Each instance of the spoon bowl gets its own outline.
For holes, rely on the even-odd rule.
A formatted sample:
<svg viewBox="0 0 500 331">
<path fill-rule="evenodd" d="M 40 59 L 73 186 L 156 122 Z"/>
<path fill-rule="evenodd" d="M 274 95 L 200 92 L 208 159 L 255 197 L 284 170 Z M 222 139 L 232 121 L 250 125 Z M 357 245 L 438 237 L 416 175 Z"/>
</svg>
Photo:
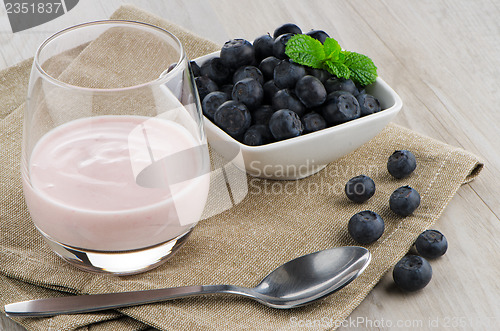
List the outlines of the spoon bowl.
<svg viewBox="0 0 500 331">
<path fill-rule="evenodd" d="M 5 305 L 5 311 L 8 316 L 31 317 L 37 317 L 90 312 L 146 304 L 202 294 L 227 293 L 239 295 L 251 298 L 269 307 L 283 309 L 293 308 L 305 305 L 323 298 L 337 291 L 347 285 L 362 273 L 370 263 L 371 255 L 369 251 L 363 247 L 349 246 L 319 251 L 299 257 L 280 266 L 270 273 L 255 288 L 249 288 L 232 285 L 201 285 L 128 292 L 88 295 L 84 295 L 32 300 Z"/>
<path fill-rule="evenodd" d="M 253 289 L 256 293 L 254 298 L 264 304 L 274 308 L 292 308 L 304 305 L 322 298 L 340 289 L 348 284 L 364 271 L 370 262 L 371 256 L 367 249 L 360 247 L 353 246 L 337 248 L 315 252 L 292 260 L 280 266 L 263 279 L 259 285 Z"/>
</svg>

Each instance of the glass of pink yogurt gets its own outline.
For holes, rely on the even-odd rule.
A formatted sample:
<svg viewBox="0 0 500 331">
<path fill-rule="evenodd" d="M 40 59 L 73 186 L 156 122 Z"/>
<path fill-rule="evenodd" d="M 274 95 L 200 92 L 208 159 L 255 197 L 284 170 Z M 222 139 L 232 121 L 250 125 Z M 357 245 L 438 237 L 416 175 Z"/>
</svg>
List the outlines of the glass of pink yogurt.
<svg viewBox="0 0 500 331">
<path fill-rule="evenodd" d="M 33 222 L 54 252 L 70 263 L 84 270 L 124 275 L 142 272 L 158 266 L 183 245 L 201 216 L 208 196 L 210 163 L 202 119 L 201 108 L 189 63 L 180 41 L 170 32 L 149 24 L 127 21 L 97 21 L 68 28 L 48 38 L 37 51 L 32 70 L 25 113 L 21 170 L 25 199 Z"/>
</svg>

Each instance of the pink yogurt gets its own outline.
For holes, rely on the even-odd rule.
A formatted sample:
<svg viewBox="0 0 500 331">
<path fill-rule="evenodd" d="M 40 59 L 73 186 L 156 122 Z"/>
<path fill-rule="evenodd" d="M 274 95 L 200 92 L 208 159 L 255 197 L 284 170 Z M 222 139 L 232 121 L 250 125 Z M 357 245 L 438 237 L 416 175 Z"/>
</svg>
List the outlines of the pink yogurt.
<svg viewBox="0 0 500 331">
<path fill-rule="evenodd" d="M 25 199 L 34 222 L 39 229 L 53 240 L 77 248 L 102 251 L 119 251 L 141 249 L 165 242 L 186 232 L 199 221 L 207 199 L 209 183 L 208 162 L 199 152 L 206 149 L 205 142 L 197 140 L 184 126 L 168 120 L 135 116 L 99 116 L 75 120 L 55 128 L 42 137 L 33 149 L 28 165 L 29 175 L 23 177 Z M 154 172 L 149 171 L 147 183 L 138 180 L 149 165 L 175 156 L 175 166 L 154 167 Z"/>
</svg>

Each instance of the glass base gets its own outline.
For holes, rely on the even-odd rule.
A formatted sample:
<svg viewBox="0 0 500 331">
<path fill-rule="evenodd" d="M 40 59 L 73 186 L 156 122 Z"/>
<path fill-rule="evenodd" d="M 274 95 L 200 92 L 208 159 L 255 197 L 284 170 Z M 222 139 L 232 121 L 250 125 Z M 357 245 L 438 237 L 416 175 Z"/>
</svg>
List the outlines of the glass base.
<svg viewBox="0 0 500 331">
<path fill-rule="evenodd" d="M 160 265 L 168 260 L 187 240 L 192 230 L 191 228 L 189 231 L 163 243 L 138 250 L 111 252 L 86 250 L 65 245 L 55 241 L 42 232 L 44 237 L 53 251 L 62 258 L 76 267 L 85 271 L 103 274 L 110 274 L 118 276 L 132 275 L 144 272 L 152 269 Z"/>
</svg>

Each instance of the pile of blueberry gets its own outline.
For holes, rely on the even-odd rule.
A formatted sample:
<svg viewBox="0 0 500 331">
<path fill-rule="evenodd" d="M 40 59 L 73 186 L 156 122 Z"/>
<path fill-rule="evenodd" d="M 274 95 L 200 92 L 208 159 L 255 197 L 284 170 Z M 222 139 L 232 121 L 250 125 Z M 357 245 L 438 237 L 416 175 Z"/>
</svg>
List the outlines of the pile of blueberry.
<svg viewBox="0 0 500 331">
<path fill-rule="evenodd" d="M 255 146 L 295 137 L 349 121 L 381 110 L 379 100 L 364 91 L 364 87 L 358 86 L 350 79 L 338 78 L 325 70 L 306 67 L 291 61 L 285 53 L 286 42 L 294 35 L 303 33 L 296 24 L 287 23 L 277 28 L 272 36 L 268 34 L 259 37 L 252 43 L 244 39 L 231 39 L 223 45 L 219 57 L 215 57 L 199 65 L 192 60 L 191 65 L 205 116 L 234 138 L 247 145 Z M 306 34 L 324 43 L 328 35 L 323 30 L 311 30 Z"/>
<path fill-rule="evenodd" d="M 448 246 L 447 241 L 443 234 L 436 230 L 426 230 L 416 239 L 415 248 L 419 255 L 406 255 L 396 264 L 393 270 L 393 279 L 400 288 L 406 291 L 415 291 L 423 288 L 430 282 L 432 275 L 432 269 L 426 258 L 431 259 L 441 256 L 446 252 Z M 377 213 L 370 210 L 364 210 L 351 217 L 348 224 L 348 232 L 357 243 L 364 244 L 372 244 L 382 236 L 385 227 L 383 219 Z M 389 198 L 389 208 L 398 215 L 405 217 L 412 214 L 420 204 L 420 196 L 418 192 L 409 186 L 402 186 L 395 190 Z M 401 179 L 410 175 L 416 168 L 416 158 L 409 150 L 397 150 L 389 158 L 387 164 L 387 170 L 395 179 Z M 352 202 L 361 203 L 367 201 L 375 194 L 375 183 L 369 176 L 361 175 L 350 179 L 345 186 L 346 195 Z"/>
</svg>

